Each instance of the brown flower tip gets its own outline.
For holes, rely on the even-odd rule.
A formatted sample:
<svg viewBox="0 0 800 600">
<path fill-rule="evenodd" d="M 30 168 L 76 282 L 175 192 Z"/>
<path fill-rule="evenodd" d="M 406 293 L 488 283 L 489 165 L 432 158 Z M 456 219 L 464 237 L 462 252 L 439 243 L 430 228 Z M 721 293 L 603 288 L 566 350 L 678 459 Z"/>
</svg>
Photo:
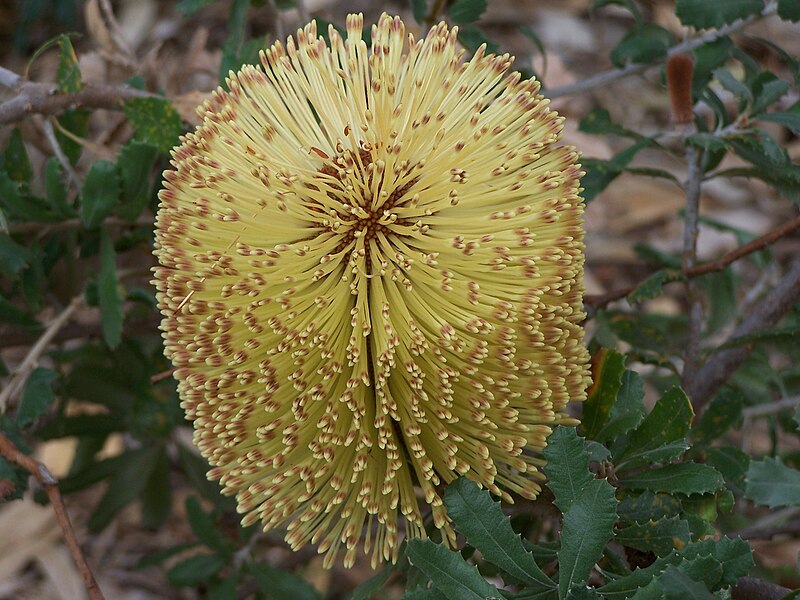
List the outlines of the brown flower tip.
<svg viewBox="0 0 800 600">
<path fill-rule="evenodd" d="M 666 80 L 674 122 L 679 125 L 691 124 L 694 120 L 692 96 L 692 88 L 694 61 L 690 55 L 674 55 L 668 59 L 666 67 Z"/>
<path fill-rule="evenodd" d="M 343 549 L 345 565 L 352 565 L 361 544 L 375 562 L 396 559 L 402 537 L 425 537 L 423 513 L 429 511 L 447 544 L 456 538 L 441 497 L 441 486 L 463 474 L 511 503 L 511 492 L 530 498 L 538 493 L 544 441 L 570 400 L 583 400 L 589 377 L 582 329 L 583 233 L 577 152 L 557 144 L 563 121 L 538 93 L 539 83 L 509 72 L 510 56 L 486 55 L 483 47 L 466 63 L 454 30 L 441 22 L 422 41 L 406 34 L 402 20 L 384 15 L 372 29 L 371 49 L 362 40 L 363 16 L 349 15 L 344 39 L 331 26 L 328 46 L 312 23 L 262 54 L 260 66 L 245 66 L 201 108 L 203 124 L 172 152 L 174 169 L 166 172 L 156 230 L 156 281 L 166 352 L 175 366 L 183 408 L 194 422 L 196 442 L 227 494 L 235 494 L 245 524 L 260 522 L 265 529 L 286 525 L 292 548 L 315 542 L 329 566 Z"/>
</svg>

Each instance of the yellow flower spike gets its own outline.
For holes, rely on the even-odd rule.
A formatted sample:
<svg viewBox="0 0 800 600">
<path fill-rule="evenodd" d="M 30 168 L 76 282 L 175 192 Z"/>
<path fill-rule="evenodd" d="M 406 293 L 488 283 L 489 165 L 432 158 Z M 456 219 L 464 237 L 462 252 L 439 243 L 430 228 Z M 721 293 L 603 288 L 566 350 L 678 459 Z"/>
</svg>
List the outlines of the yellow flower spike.
<svg viewBox="0 0 800 600">
<path fill-rule="evenodd" d="M 349 15 L 346 39 L 329 27 L 329 47 L 312 24 L 261 54 L 261 67 L 245 66 L 199 110 L 204 123 L 174 150 L 157 218 L 155 275 L 167 356 L 173 361 L 183 407 L 194 422 L 196 443 L 227 495 L 236 495 L 244 523 L 285 528 L 292 548 L 315 542 L 329 567 L 343 548 L 345 565 L 352 566 L 361 543 L 373 562 L 396 559 L 402 537 L 425 537 L 424 518 L 429 512 L 447 544 L 456 538 L 441 498 L 442 486 L 463 474 L 510 503 L 514 493 L 531 499 L 539 491 L 541 452 L 552 426 L 569 418 L 563 413 L 568 400 L 583 400 L 589 377 L 582 328 L 583 235 L 577 152 L 558 144 L 562 120 L 538 93 L 539 83 L 508 72 L 512 57 L 487 55 L 483 47 L 465 63 L 454 29 L 441 22 L 421 41 L 406 33 L 402 20 L 384 15 L 372 29 L 372 49 L 362 41 L 363 16 Z"/>
</svg>

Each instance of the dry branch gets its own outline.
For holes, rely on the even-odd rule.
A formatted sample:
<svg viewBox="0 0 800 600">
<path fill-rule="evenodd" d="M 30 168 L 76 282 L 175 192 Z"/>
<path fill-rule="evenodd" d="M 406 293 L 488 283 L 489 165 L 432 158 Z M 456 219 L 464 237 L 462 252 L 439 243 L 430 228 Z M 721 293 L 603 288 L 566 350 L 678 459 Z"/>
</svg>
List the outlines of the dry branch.
<svg viewBox="0 0 800 600">
<path fill-rule="evenodd" d="M 64 505 L 58 486 L 58 481 L 43 464 L 22 452 L 4 433 L 0 433 L 0 456 L 30 473 L 43 487 L 49 499 L 55 513 L 57 521 L 61 529 L 74 561 L 83 579 L 87 592 L 92 600 L 104 600 L 104 597 L 84 556 Z"/>
</svg>

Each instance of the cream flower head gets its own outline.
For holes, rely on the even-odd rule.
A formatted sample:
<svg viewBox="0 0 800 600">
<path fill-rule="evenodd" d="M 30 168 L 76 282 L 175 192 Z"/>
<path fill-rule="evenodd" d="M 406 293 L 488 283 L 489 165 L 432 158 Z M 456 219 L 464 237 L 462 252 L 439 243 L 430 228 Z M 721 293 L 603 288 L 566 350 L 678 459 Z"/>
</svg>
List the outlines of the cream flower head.
<svg viewBox="0 0 800 600">
<path fill-rule="evenodd" d="M 315 542 L 330 566 L 342 548 L 349 567 L 362 543 L 374 562 L 396 559 L 401 537 L 425 537 L 424 516 L 428 511 L 447 544 L 456 540 L 441 497 L 442 486 L 463 474 L 510 503 L 513 493 L 532 499 L 539 490 L 541 450 L 553 425 L 566 420 L 566 402 L 583 399 L 589 378 L 582 328 L 583 230 L 577 152 L 558 144 L 562 120 L 538 93 L 539 83 L 508 72 L 512 58 L 485 54 L 483 47 L 466 63 L 455 30 L 440 22 L 422 41 L 407 33 L 401 19 L 384 15 L 372 29 L 372 48 L 362 40 L 363 16 L 348 15 L 346 39 L 329 27 L 329 47 L 312 24 L 261 54 L 261 66 L 245 66 L 199 110 L 204 122 L 173 151 L 174 170 L 166 172 L 156 230 L 156 283 L 167 355 L 175 365 L 182 403 L 195 428 L 195 441 L 227 495 L 235 493 L 244 524 L 261 522 L 265 530 L 288 524 L 287 540 L 293 548 Z"/>
</svg>

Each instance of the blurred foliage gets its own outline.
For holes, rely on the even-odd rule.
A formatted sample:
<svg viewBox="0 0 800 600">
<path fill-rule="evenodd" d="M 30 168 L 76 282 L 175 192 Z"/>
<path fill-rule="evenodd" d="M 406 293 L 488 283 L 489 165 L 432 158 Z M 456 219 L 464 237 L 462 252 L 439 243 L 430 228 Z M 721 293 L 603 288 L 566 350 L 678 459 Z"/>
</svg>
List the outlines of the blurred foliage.
<svg viewBox="0 0 800 600">
<path fill-rule="evenodd" d="M 403 582 L 406 600 L 506 598 L 510 600 L 730 598 L 730 587 L 755 566 L 750 546 L 734 533 L 757 522 L 767 507 L 800 507 L 800 455 L 776 442 L 779 437 L 797 438 L 800 410 L 765 411 L 762 416 L 773 443 L 765 456 L 751 456 L 740 447 L 748 409 L 800 394 L 799 306 L 776 327 L 727 343 L 755 349 L 698 418 L 680 384 L 680 366 L 687 341 L 686 316 L 645 311 L 643 303 L 663 295 L 665 284 L 683 279 L 680 258 L 645 245 L 635 251 L 654 271 L 628 297 L 629 309 L 600 309 L 594 316 L 594 380 L 579 429 L 558 427 L 549 438 L 546 488 L 534 504 L 523 502 L 508 517 L 488 493 L 466 479 L 455 480 L 445 492 L 445 505 L 466 545 L 457 553 L 431 540 L 413 540 L 404 547 L 397 565 L 386 567 L 352 591 L 351 599 L 381 598 L 388 581 Z M 326 598 L 293 570 L 274 567 L 256 549 L 274 537 L 238 526 L 233 505 L 205 475 L 207 466 L 187 440 L 187 427 L 161 346 L 153 289 L 141 282 L 141 254 L 149 254 L 161 171 L 185 127 L 170 99 L 162 97 L 127 101 L 123 110 L 133 133 L 114 159 L 79 164 L 91 111 L 77 108 L 58 115 L 56 133 L 68 163 L 49 156 L 41 169 L 33 169 L 22 128 L 12 128 L 0 153 L 0 318 L 6 335 L 33 343 L 53 316 L 77 296 L 100 311 L 95 333 L 80 331 L 29 375 L 17 398 L 0 417 L 0 429 L 27 453 L 41 440 L 76 439 L 75 458 L 60 488 L 65 495 L 89 488 L 101 489 L 87 526 L 93 534 L 104 530 L 127 505 L 137 504 L 144 528 L 157 529 L 175 517 L 174 491 L 190 489 L 183 508 L 194 539 L 141 558 L 139 568 L 159 567 L 174 588 L 192 588 L 209 599 L 237 598 L 242 589 L 256 598 L 307 600 Z M 780 74 L 766 69 L 726 34 L 694 48 L 693 100 L 714 114 L 712 121 L 696 117 L 696 132 L 681 141 L 701 152 L 704 179 L 744 176 L 763 180 L 789 203 L 800 203 L 800 169 L 764 125 L 771 122 L 800 135 L 800 103 L 779 104 L 790 93 L 797 97 L 800 61 L 767 40 L 785 67 Z M 611 159 L 583 158 L 585 201 L 590 203 L 623 172 L 680 182 L 667 171 L 631 167 L 638 153 L 646 149 L 670 153 L 670 131 L 643 134 L 613 121 L 607 109 L 599 107 L 584 115 L 579 127 L 586 134 L 626 139 L 628 145 Z M 63 93 L 76 92 L 84 86 L 71 38 L 63 33 L 79 22 L 78 4 L 67 0 L 21 2 L 14 44 L 27 55 L 45 23 L 61 23 L 51 42 L 39 42 L 58 53 L 57 85 Z M 649 21 L 634 0 L 595 0 L 594 12 L 615 3 L 631 13 L 634 24 L 610 54 L 617 67 L 664 61 L 676 42 L 672 33 Z M 676 0 L 676 17 L 695 29 L 720 28 L 773 7 L 784 20 L 800 21 L 796 1 Z M 698 279 L 709 301 L 701 347 L 704 361 L 723 349 L 716 334 L 739 321 L 743 283 L 731 267 Z M 487 0 L 411 1 L 409 9 L 421 24 L 436 16 L 460 25 L 460 41 L 471 52 L 486 43 L 490 51 L 503 50 L 476 22 L 487 9 Z M 246 21 L 251 0 L 232 0 L 219 74 L 222 83 L 227 72 L 255 59 L 265 40 L 250 37 Z M 0 479 L 11 483 L 10 502 L 26 492 L 26 476 L 0 458 Z M 203 10 L 214 0 L 181 0 L 175 7 L 186 18 Z M 743 258 L 761 271 L 776 267 L 768 249 Z M 706 224 L 733 232 L 741 244 L 751 240 L 753 234 L 706 219 Z M 123 442 L 121 451 L 110 456 L 102 451 L 113 437 Z M 645 404 L 645 383 L 660 394 L 650 409 Z M 722 168 L 724 157 L 738 155 L 744 167 Z M 532 30 L 523 31 L 540 53 L 547 50 Z M 734 113 L 720 100 L 723 93 L 736 98 Z M 275 8 L 290 11 L 295 3 L 282 0 Z M 10 372 L 0 359 L 0 376 Z M 436 3 L 443 14 L 430 15 Z"/>
</svg>

